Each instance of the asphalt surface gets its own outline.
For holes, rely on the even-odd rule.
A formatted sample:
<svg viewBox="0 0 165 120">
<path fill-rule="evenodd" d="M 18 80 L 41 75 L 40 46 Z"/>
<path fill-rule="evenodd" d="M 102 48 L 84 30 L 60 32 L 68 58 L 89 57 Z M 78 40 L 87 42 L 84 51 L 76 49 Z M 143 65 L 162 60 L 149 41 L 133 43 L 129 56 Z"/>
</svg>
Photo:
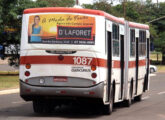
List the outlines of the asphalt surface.
<svg viewBox="0 0 165 120">
<path fill-rule="evenodd" d="M 10 66 L 7 64 L 0 64 L 0 71 L 14 71 L 18 70 L 18 68 Z"/>
<path fill-rule="evenodd" d="M 151 78 L 150 91 L 144 94 L 143 96 L 143 100 L 140 102 L 136 102 L 131 105 L 131 107 L 127 108 L 128 107 L 123 107 L 122 104 L 117 104 L 115 105 L 115 109 L 112 115 L 102 115 L 97 106 L 93 107 L 90 107 L 90 105 L 82 105 L 76 106 L 72 105 L 56 107 L 55 111 L 51 114 L 38 115 L 38 114 L 33 113 L 32 104 L 31 102 L 24 102 L 19 96 L 19 94 L 0 95 L 0 120 L 51 120 L 58 119 L 56 120 L 73 119 L 81 119 L 109 120 L 160 120 L 165 120 L 165 73 L 155 73 L 157 74 L 151 76 Z"/>
</svg>

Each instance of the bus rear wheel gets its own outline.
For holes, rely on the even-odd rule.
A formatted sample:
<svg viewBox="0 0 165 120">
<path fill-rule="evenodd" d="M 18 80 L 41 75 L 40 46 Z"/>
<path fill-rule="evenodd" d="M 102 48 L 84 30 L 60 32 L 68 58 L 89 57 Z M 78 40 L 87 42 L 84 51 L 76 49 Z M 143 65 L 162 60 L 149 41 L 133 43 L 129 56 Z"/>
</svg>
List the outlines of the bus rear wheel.
<svg viewBox="0 0 165 120">
<path fill-rule="evenodd" d="M 140 95 L 135 97 L 134 100 L 135 101 L 140 102 L 142 99 L 142 94 Z"/>
<path fill-rule="evenodd" d="M 124 103 L 126 107 L 130 107 L 132 103 L 132 97 L 133 89 L 133 85 L 132 83 L 129 91 L 129 96 L 128 100 L 123 101 L 126 102 Z"/>
<path fill-rule="evenodd" d="M 106 115 L 110 115 L 113 111 L 114 97 L 114 89 L 112 88 L 110 96 L 110 100 L 108 105 L 103 105 L 103 113 Z"/>
<path fill-rule="evenodd" d="M 54 106 L 51 102 L 51 101 L 38 100 L 34 100 L 33 103 L 33 108 L 34 112 L 39 114 L 44 113 L 50 113 L 54 110 Z"/>
</svg>

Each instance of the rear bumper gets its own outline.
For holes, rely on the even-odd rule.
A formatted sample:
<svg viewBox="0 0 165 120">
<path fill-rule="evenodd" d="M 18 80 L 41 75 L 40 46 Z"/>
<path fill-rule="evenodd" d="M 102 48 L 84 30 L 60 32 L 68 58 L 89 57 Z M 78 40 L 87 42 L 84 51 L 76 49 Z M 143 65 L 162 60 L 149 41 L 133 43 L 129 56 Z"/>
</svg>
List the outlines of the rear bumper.
<svg viewBox="0 0 165 120">
<path fill-rule="evenodd" d="M 30 101 L 37 98 L 38 96 L 38 98 L 43 97 L 52 97 L 56 98 L 57 96 L 57 98 L 68 97 L 72 97 L 76 98 L 76 97 L 80 98 L 78 97 L 91 98 L 101 98 L 101 99 L 103 98 L 103 94 L 104 84 L 103 82 L 91 87 L 84 88 L 76 87 L 78 88 L 74 87 L 47 87 L 35 86 L 29 85 L 21 81 L 20 84 L 20 95 L 24 100 L 29 101 Z"/>
</svg>

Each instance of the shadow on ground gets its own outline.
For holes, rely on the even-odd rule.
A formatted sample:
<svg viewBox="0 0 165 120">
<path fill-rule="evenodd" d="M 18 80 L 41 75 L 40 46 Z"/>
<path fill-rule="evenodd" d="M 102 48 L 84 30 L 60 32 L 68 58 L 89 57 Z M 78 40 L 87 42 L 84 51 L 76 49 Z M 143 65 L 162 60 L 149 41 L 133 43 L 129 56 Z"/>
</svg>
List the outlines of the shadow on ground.
<svg viewBox="0 0 165 120">
<path fill-rule="evenodd" d="M 103 116 L 103 114 L 101 110 L 102 109 L 97 106 L 92 106 L 88 104 L 82 104 L 76 105 L 78 104 L 72 105 L 67 105 L 57 106 L 53 112 L 48 114 L 35 114 L 33 111 L 32 107 L 32 103 L 30 102 L 24 102 L 21 104 L 16 105 L 18 106 L 13 106 L 8 108 L 4 108 L 0 109 L 0 116 L 5 117 L 37 117 L 35 118 L 42 117 L 53 117 L 70 118 L 74 119 L 83 118 L 89 118 L 87 119 L 94 118 L 98 118 Z M 115 104 L 114 108 L 114 112 L 118 111 L 117 110 L 117 109 L 121 109 L 125 108 L 122 103 L 117 103 L 119 104 Z M 136 104 L 138 102 L 136 102 L 132 104 Z"/>
<path fill-rule="evenodd" d="M 5 108 L 0 109 L 0 116 L 5 117 L 59 117 L 76 119 L 77 118 L 96 118 L 102 115 L 101 111 L 96 106 L 82 105 L 76 106 L 78 105 L 67 105 L 57 106 L 53 112 L 48 114 L 35 114 L 33 111 L 32 107 L 32 103 L 30 102 L 26 103 L 23 103 L 19 105 L 13 107 Z"/>
</svg>

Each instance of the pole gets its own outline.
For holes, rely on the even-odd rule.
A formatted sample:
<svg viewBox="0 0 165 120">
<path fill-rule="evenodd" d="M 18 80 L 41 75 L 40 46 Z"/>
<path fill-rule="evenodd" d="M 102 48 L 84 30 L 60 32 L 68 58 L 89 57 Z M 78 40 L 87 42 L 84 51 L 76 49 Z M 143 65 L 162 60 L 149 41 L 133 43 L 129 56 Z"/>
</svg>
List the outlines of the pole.
<svg viewBox="0 0 165 120">
<path fill-rule="evenodd" d="M 126 18 L 126 2 L 128 1 L 124 0 L 123 1 L 123 13 L 125 20 Z"/>
<path fill-rule="evenodd" d="M 157 7 L 159 7 L 159 3 L 158 0 L 157 1 Z"/>
<path fill-rule="evenodd" d="M 76 0 L 76 5 L 79 5 L 79 0 Z"/>
</svg>

